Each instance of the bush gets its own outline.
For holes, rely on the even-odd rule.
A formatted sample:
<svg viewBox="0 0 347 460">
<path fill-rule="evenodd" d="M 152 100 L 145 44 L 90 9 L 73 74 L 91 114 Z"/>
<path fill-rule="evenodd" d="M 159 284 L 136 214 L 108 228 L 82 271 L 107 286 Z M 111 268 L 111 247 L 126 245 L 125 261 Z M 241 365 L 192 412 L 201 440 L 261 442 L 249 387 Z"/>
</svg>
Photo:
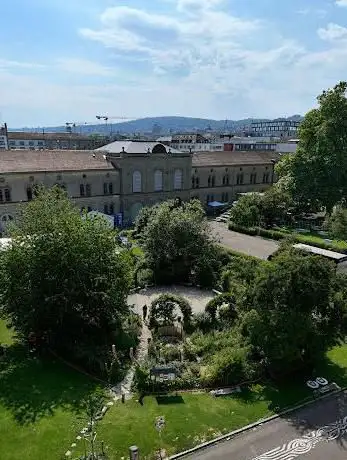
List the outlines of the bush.
<svg viewBox="0 0 347 460">
<path fill-rule="evenodd" d="M 195 330 L 199 330 L 204 333 L 208 332 L 212 330 L 214 326 L 214 324 L 212 320 L 211 315 L 206 312 L 198 312 L 200 313 L 196 313 L 193 317 L 192 324 L 192 329 Z"/>
<path fill-rule="evenodd" d="M 147 285 L 152 285 L 154 282 L 154 271 L 148 268 L 142 268 L 137 271 L 137 286 L 142 287 L 149 286 Z"/>
<path fill-rule="evenodd" d="M 170 294 L 162 294 L 156 299 L 151 303 L 149 322 L 151 328 L 155 329 L 162 325 L 167 325 L 171 326 L 178 318 L 175 313 L 175 309 L 179 308 L 183 316 L 183 324 L 185 328 L 188 327 L 191 320 L 192 313 L 192 309 L 188 301 L 182 297 Z"/>
<path fill-rule="evenodd" d="M 161 358 L 164 358 L 166 362 L 181 361 L 181 347 L 177 345 L 167 344 L 161 348 L 160 353 Z"/>
<path fill-rule="evenodd" d="M 212 362 L 204 370 L 201 377 L 202 386 L 209 387 L 232 385 L 236 385 L 246 381 L 249 381 L 259 377 L 259 368 L 248 360 L 248 348 L 230 347 L 219 351 L 213 358 Z"/>
<path fill-rule="evenodd" d="M 229 293 L 226 293 L 218 295 L 208 302 L 205 308 L 206 313 L 208 313 L 213 321 L 217 318 L 218 310 L 223 304 L 227 304 L 227 310 L 224 314 L 224 318 L 227 318 L 232 321 L 236 318 L 237 314 L 235 308 L 235 299 L 233 295 Z"/>
</svg>

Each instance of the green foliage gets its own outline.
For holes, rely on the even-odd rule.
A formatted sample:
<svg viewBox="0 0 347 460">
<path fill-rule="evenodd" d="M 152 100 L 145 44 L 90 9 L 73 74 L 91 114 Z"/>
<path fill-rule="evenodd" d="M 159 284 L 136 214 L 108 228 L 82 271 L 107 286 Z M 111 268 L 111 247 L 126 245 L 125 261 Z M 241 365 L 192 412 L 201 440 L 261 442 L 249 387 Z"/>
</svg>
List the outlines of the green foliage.
<svg viewBox="0 0 347 460">
<path fill-rule="evenodd" d="M 230 220 L 236 225 L 247 227 L 253 227 L 259 225 L 261 219 L 260 204 L 262 199 L 260 195 L 256 193 L 248 195 L 245 195 L 239 198 L 237 204 L 231 208 L 230 213 Z"/>
<path fill-rule="evenodd" d="M 297 152 L 283 159 L 277 170 L 281 178 L 285 178 L 288 185 L 288 190 L 295 201 L 307 206 L 311 211 L 324 206 L 330 213 L 335 204 L 347 196 L 347 136 L 346 123 L 347 115 L 346 82 L 341 82 L 333 88 L 323 92 L 318 98 L 319 107 L 307 113 L 299 130 L 300 143 Z"/>
<path fill-rule="evenodd" d="M 58 188 L 50 190 L 40 190 L 37 197 L 25 207 L 18 226 L 12 232 L 13 243 L 9 249 L 1 252 L 0 277 L 0 285 L 2 314 L 20 337 L 26 340 L 31 333 L 42 343 L 67 356 L 70 361 L 78 356 L 84 366 L 86 359 L 97 372 L 102 368 L 112 344 L 117 344 L 121 332 L 125 333 L 124 328 L 129 312 L 126 300 L 130 288 L 132 267 L 127 252 L 121 250 L 116 246 L 114 233 L 103 219 L 95 218 L 81 217 L 78 210 L 71 204 L 65 193 Z M 98 357 L 92 365 L 93 356 Z"/>
<path fill-rule="evenodd" d="M 340 241 L 326 242 L 323 238 L 318 235 L 307 235 L 296 233 L 288 233 L 288 231 L 274 230 L 269 230 L 262 228 L 257 228 L 253 227 L 249 228 L 238 226 L 230 223 L 228 229 L 234 231 L 252 236 L 259 236 L 279 241 L 284 240 L 290 238 L 293 244 L 298 243 L 302 243 L 321 248 L 343 253 L 347 252 L 347 245 L 344 241 Z"/>
<path fill-rule="evenodd" d="M 155 214 L 157 210 L 159 205 L 154 205 L 156 206 L 148 207 L 143 207 L 140 211 L 135 221 L 135 227 L 133 232 L 133 236 L 141 239 L 143 236 L 146 228 L 151 219 Z"/>
<path fill-rule="evenodd" d="M 164 359 L 166 363 L 169 363 L 175 361 L 180 361 L 181 359 L 181 349 L 180 345 L 166 344 L 165 345 L 161 347 L 160 353 L 160 357 Z"/>
<path fill-rule="evenodd" d="M 320 257 L 310 256 L 303 256 L 295 250 L 281 252 L 272 263 L 263 264 L 256 277 L 250 294 L 251 310 L 246 312 L 242 320 L 242 332 L 252 346 L 254 354 L 275 374 L 288 373 L 301 368 L 306 368 L 319 360 L 327 350 L 343 338 L 339 318 L 342 313 L 343 307 L 339 302 L 334 302 L 335 268 L 333 264 Z"/>
<path fill-rule="evenodd" d="M 328 222 L 328 226 L 330 231 L 334 238 L 341 240 L 347 240 L 347 209 L 340 206 L 336 206 L 333 211 Z"/>
<path fill-rule="evenodd" d="M 235 307 L 235 298 L 232 294 L 228 293 L 224 293 L 219 295 L 218 295 L 209 301 L 205 308 L 205 310 L 211 317 L 213 321 L 217 319 L 217 317 L 221 318 L 221 317 L 229 322 L 235 321 L 237 314 Z M 226 308 L 224 311 L 222 307 L 226 304 Z"/>
<path fill-rule="evenodd" d="M 199 312 L 193 315 L 192 328 L 193 330 L 197 330 L 201 331 L 205 333 L 211 331 L 215 326 L 214 322 L 212 320 L 211 315 L 205 312 Z"/>
<path fill-rule="evenodd" d="M 142 268 L 144 269 L 139 269 L 137 272 L 137 286 L 143 287 L 152 285 L 154 282 L 154 271 L 148 268 Z"/>
<path fill-rule="evenodd" d="M 227 347 L 217 352 L 213 357 L 211 362 L 207 365 L 202 374 L 202 382 L 203 386 L 208 387 L 235 385 L 248 381 L 254 380 L 259 377 L 260 373 L 258 367 L 252 363 L 248 358 L 249 351 L 247 347 L 241 347 L 237 348 L 233 347 Z"/>
<path fill-rule="evenodd" d="M 293 205 L 290 195 L 280 187 L 275 185 L 261 195 L 254 193 L 249 195 L 245 195 L 240 198 L 235 206 L 231 210 L 231 217 L 230 219 L 233 225 L 249 228 L 264 226 L 265 227 L 271 227 L 278 219 L 288 219 L 287 213 Z"/>
<path fill-rule="evenodd" d="M 192 309 L 188 301 L 182 297 L 170 294 L 162 294 L 156 299 L 151 303 L 150 313 L 149 320 L 149 324 L 151 328 L 156 328 L 160 326 L 171 326 L 179 319 L 176 312 L 178 308 L 182 314 L 183 318 L 183 323 L 185 327 L 188 327 L 191 320 L 192 313 Z"/>
<path fill-rule="evenodd" d="M 216 278 L 215 273 L 219 269 L 220 263 L 218 259 L 219 251 L 213 244 L 201 204 L 196 200 L 178 206 L 171 200 L 151 209 L 150 217 L 142 234 L 143 247 L 148 265 L 155 273 L 155 282 L 159 284 L 170 284 L 176 282 L 191 282 L 205 286 L 212 286 Z"/>
</svg>

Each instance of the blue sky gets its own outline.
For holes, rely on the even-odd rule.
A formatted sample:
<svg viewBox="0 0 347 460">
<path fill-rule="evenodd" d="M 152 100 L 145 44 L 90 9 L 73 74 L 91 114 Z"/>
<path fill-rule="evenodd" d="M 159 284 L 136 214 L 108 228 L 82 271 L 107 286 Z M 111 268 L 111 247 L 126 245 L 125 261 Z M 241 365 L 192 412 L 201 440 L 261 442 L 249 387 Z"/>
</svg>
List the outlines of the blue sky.
<svg viewBox="0 0 347 460">
<path fill-rule="evenodd" d="M 12 0 L 1 5 L 0 29 L 0 121 L 7 121 L 10 127 L 62 124 L 68 121 L 75 122 L 94 121 L 96 114 L 130 117 L 180 115 L 224 119 L 237 119 L 247 117 L 273 117 L 303 113 L 314 106 L 316 96 L 324 89 L 347 77 L 347 0 L 74 0 Z"/>
</svg>

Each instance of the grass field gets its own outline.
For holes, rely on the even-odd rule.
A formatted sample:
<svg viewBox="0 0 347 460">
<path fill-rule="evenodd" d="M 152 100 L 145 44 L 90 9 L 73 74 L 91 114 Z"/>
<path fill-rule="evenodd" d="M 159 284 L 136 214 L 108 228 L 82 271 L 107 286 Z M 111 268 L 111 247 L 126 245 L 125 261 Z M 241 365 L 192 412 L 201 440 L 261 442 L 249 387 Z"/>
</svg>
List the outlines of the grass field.
<svg viewBox="0 0 347 460">
<path fill-rule="evenodd" d="M 283 233 L 290 235 L 290 234 L 295 235 L 295 236 L 299 242 L 306 244 L 317 245 L 324 243 L 326 243 L 325 238 L 313 232 L 303 234 L 295 231 L 293 230 L 287 230 L 281 229 L 280 231 Z M 346 241 L 336 240 L 332 240 L 329 244 L 334 248 L 342 251 L 347 250 L 347 243 Z"/>
<path fill-rule="evenodd" d="M 134 399 L 123 404 L 118 403 L 110 409 L 103 421 L 98 426 L 98 441 L 103 440 L 107 446 L 110 460 L 128 456 L 128 447 L 136 443 L 141 450 L 141 458 L 149 458 L 159 446 L 159 436 L 154 426 L 155 418 L 163 415 L 166 419 L 166 425 L 162 434 L 162 446 L 169 454 L 185 449 L 274 413 L 280 409 L 295 404 L 311 394 L 302 381 L 290 382 L 281 386 L 267 385 L 255 385 L 248 390 L 230 397 L 213 398 L 207 393 L 196 394 L 182 393 L 175 397 L 163 398 L 145 397 L 143 407 Z M 62 459 L 85 422 L 81 408 L 84 398 L 96 390 L 96 384 L 58 362 L 42 362 L 33 358 L 28 358 L 26 351 L 17 345 L 12 344 L 5 359 L 0 361 L 0 420 L 1 460 L 35 460 Z M 328 353 L 327 358 L 316 372 L 320 375 L 347 387 L 347 345 L 333 349 Z M 0 321 L 0 342 L 11 342 L 11 333 Z M 71 458 L 76 458 L 84 446 L 80 443 Z"/>
<path fill-rule="evenodd" d="M 154 427 L 155 417 L 164 416 L 166 420 L 166 425 L 162 433 L 161 445 L 170 454 L 183 450 L 263 418 L 312 396 L 312 391 L 307 388 L 304 381 L 291 382 L 279 386 L 269 385 L 255 385 L 241 394 L 227 397 L 215 398 L 206 393 L 201 394 L 183 393 L 175 396 L 162 399 L 154 397 L 145 397 L 143 407 L 135 399 L 124 404 L 118 403 L 108 413 L 103 421 L 99 424 L 98 433 L 99 439 L 105 441 L 111 459 L 127 458 L 128 452 L 128 447 L 135 444 L 141 449 L 141 458 L 151 458 L 151 454 L 159 447 L 160 442 L 158 433 Z M 333 349 L 328 353 L 327 358 L 316 372 L 316 376 L 324 376 L 330 381 L 334 381 L 341 386 L 347 386 L 347 345 Z"/>
<path fill-rule="evenodd" d="M 96 384 L 85 377 L 57 362 L 42 362 L 34 358 L 28 358 L 27 351 L 20 346 L 12 343 L 11 331 L 0 320 L 0 342 L 9 344 L 6 357 L 0 360 L 0 418 L 1 460 L 43 460 L 63 458 L 66 451 L 75 438 L 78 430 L 85 422 L 82 415 L 81 405 L 85 397 L 96 390 Z"/>
</svg>

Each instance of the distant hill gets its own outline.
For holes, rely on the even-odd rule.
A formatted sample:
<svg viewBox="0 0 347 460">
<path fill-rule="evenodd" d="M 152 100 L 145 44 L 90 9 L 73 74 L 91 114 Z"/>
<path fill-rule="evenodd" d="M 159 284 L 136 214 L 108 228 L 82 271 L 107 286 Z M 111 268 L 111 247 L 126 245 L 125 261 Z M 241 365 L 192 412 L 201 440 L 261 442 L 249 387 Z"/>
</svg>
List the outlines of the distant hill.
<svg viewBox="0 0 347 460">
<path fill-rule="evenodd" d="M 164 116 L 162 117 L 150 117 L 139 119 L 118 123 L 114 123 L 76 126 L 73 130 L 78 133 L 89 134 L 109 134 L 112 130 L 112 133 L 129 134 L 137 134 L 152 133 L 157 136 L 178 132 L 183 132 L 234 131 L 243 130 L 247 131 L 250 127 L 252 122 L 259 121 L 267 121 L 267 119 L 254 119 L 250 118 L 239 120 L 217 120 L 200 118 L 196 118 L 173 116 Z M 66 126 L 60 126 L 56 127 L 48 127 L 40 128 L 40 132 L 43 128 L 47 132 L 66 132 Z M 295 115 L 288 118 L 281 118 L 281 120 L 299 120 L 303 118 L 299 115 Z M 38 130 L 38 128 L 22 128 L 21 131 L 33 132 Z"/>
</svg>

